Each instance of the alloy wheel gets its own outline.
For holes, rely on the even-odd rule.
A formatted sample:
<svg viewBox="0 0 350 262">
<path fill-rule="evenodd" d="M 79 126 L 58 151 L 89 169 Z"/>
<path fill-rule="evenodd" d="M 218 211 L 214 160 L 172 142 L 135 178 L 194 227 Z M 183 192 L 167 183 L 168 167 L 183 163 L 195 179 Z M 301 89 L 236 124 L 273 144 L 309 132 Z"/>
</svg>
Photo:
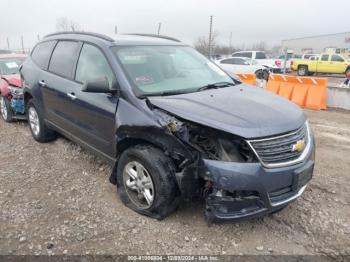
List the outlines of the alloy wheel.
<svg viewBox="0 0 350 262">
<path fill-rule="evenodd" d="M 154 200 L 155 194 L 153 181 L 149 173 L 144 166 L 140 163 L 136 161 L 132 161 L 127 164 L 124 168 L 123 173 L 123 180 L 126 191 L 131 201 L 140 208 L 145 209 L 150 208 L 152 205 Z"/>
<path fill-rule="evenodd" d="M 32 131 L 35 136 L 38 136 L 40 132 L 40 128 L 39 119 L 38 115 L 34 107 L 30 107 L 28 113 L 29 123 Z"/>
<path fill-rule="evenodd" d="M 7 109 L 5 101 L 5 98 L 2 96 L 1 95 L 0 102 L 0 108 L 1 114 L 4 120 L 6 120 L 8 115 Z"/>
</svg>

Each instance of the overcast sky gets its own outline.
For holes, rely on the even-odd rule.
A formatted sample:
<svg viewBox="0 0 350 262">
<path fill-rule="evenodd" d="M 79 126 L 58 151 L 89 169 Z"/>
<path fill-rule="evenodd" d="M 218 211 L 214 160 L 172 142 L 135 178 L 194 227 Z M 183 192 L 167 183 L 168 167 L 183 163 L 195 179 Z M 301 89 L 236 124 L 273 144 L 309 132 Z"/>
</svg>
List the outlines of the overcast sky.
<svg viewBox="0 0 350 262">
<path fill-rule="evenodd" d="M 11 48 L 19 48 L 21 35 L 23 35 L 25 47 L 30 47 L 36 42 L 38 33 L 41 37 L 56 30 L 56 23 L 58 18 L 64 16 L 78 23 L 84 31 L 93 31 L 113 36 L 115 24 L 118 26 L 118 33 L 156 33 L 158 22 L 162 23 L 161 34 L 176 37 L 189 44 L 193 44 L 198 37 L 208 35 L 209 21 L 209 16 L 214 15 L 214 29 L 219 35 L 219 42 L 228 44 L 231 31 L 233 35 L 233 44 L 248 46 L 255 42 L 264 41 L 270 45 L 279 44 L 284 39 L 306 36 L 350 31 L 350 0 L 294 0 L 290 1 L 272 0 L 120 0 L 1 0 L 0 31 L 0 48 L 7 47 L 6 38 L 9 38 Z"/>
</svg>

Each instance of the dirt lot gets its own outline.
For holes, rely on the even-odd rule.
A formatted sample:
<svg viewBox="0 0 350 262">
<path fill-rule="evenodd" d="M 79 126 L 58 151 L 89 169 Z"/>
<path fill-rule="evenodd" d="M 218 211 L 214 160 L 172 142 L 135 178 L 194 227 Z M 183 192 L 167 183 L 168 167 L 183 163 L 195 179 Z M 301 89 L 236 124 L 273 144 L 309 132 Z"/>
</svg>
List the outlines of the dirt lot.
<svg viewBox="0 0 350 262">
<path fill-rule="evenodd" d="M 108 180 L 111 169 L 91 154 L 63 138 L 48 144 L 39 144 L 32 139 L 26 123 L 7 124 L 0 120 L 0 254 L 157 254 L 324 254 L 333 255 L 350 253 L 350 113 L 337 111 L 315 112 L 307 111 L 308 115 L 317 139 L 317 164 L 313 180 L 301 198 L 279 213 L 266 217 L 238 223 L 216 224 L 208 228 L 202 216 L 203 203 L 199 202 L 184 205 L 173 215 L 162 221 L 153 220 L 139 215 L 126 208 L 116 196 L 116 189 Z"/>
</svg>

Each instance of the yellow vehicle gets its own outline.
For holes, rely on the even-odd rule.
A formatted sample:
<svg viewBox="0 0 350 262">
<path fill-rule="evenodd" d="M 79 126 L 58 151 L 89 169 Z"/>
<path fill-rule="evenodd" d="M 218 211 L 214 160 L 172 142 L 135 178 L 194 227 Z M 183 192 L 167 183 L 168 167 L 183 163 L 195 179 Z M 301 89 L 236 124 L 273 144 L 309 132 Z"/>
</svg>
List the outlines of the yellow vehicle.
<svg viewBox="0 0 350 262">
<path fill-rule="evenodd" d="M 323 53 L 315 60 L 300 59 L 296 59 L 292 60 L 291 65 L 292 70 L 297 71 L 298 75 L 302 76 L 311 75 L 314 73 L 342 74 L 346 73 L 350 73 L 350 60 L 339 54 Z"/>
</svg>

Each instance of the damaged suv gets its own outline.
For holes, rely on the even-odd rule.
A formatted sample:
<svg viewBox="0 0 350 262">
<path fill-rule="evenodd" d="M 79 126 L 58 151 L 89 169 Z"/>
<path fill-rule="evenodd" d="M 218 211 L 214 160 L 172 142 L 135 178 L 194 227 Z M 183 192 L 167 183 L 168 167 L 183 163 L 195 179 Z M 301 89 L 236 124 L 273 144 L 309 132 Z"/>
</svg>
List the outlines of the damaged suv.
<svg viewBox="0 0 350 262">
<path fill-rule="evenodd" d="M 205 217 L 209 222 L 215 219 L 243 219 L 275 212 L 283 208 L 302 194 L 313 174 L 314 160 L 314 138 L 302 110 L 285 99 L 263 90 L 247 86 L 228 75 L 216 65 L 190 47 L 173 38 L 151 35 L 120 35 L 113 39 L 99 34 L 73 32 L 48 35 L 39 42 L 21 68 L 21 74 L 25 81 L 24 98 L 29 126 L 34 139 L 42 143 L 54 140 L 58 132 L 102 157 L 115 167 L 109 181 L 118 186 L 118 193 L 124 204 L 136 212 L 161 220 L 175 210 L 183 199 L 190 199 L 200 196 L 206 200 Z"/>
</svg>

